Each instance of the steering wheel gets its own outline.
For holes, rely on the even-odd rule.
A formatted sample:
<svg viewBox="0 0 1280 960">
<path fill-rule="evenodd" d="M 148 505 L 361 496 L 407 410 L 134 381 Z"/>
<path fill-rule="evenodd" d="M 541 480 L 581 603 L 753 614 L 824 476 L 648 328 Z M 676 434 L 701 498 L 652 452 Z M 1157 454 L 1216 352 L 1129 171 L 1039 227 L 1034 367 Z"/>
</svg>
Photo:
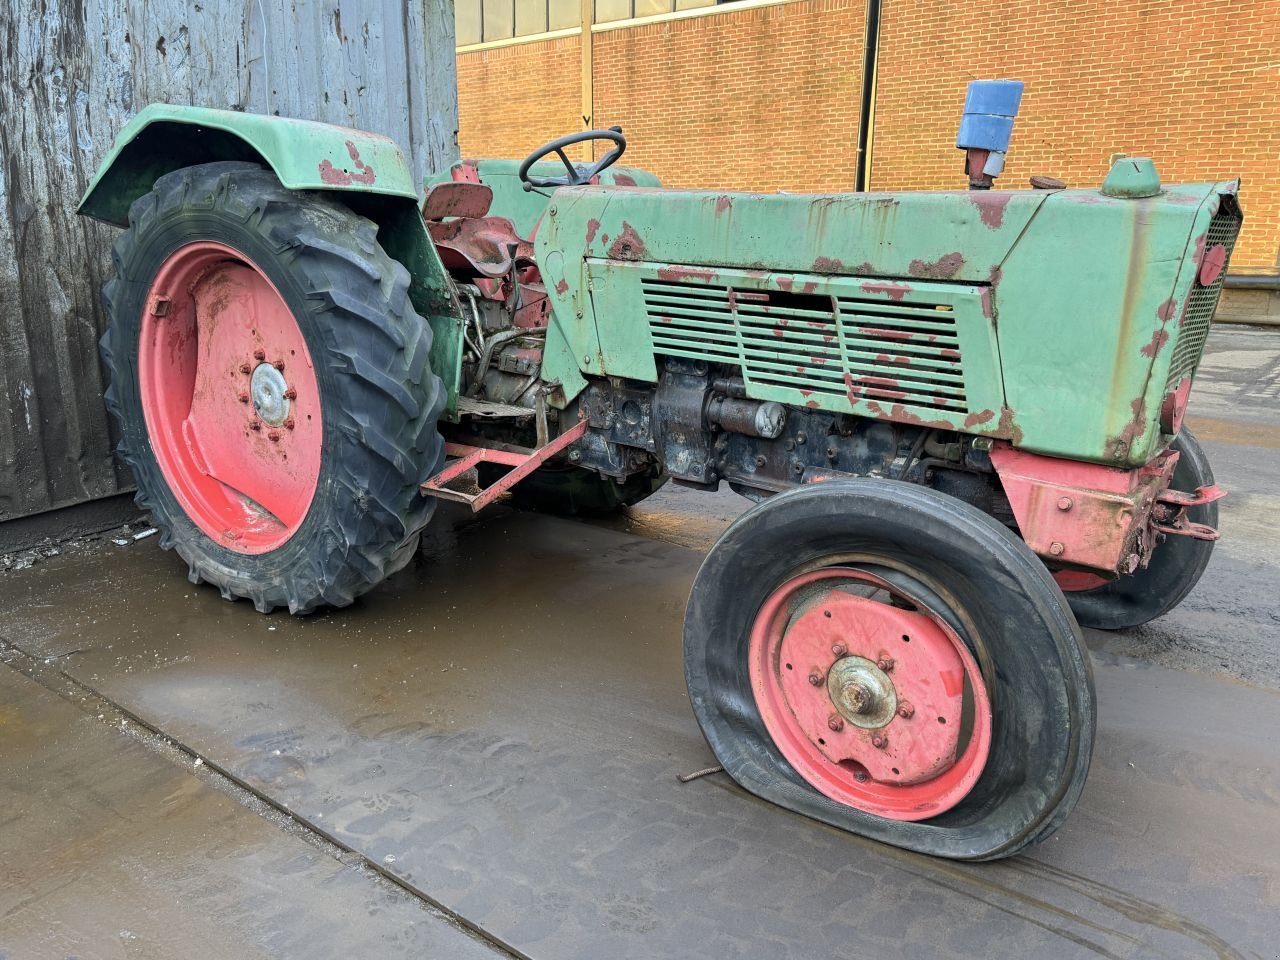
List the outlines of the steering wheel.
<svg viewBox="0 0 1280 960">
<path fill-rule="evenodd" d="M 559 138 L 538 148 L 523 161 L 518 170 L 518 177 L 522 181 L 524 190 L 529 191 L 536 187 L 572 186 L 588 183 L 601 172 L 616 162 L 623 154 L 626 148 L 626 141 L 619 125 L 605 130 L 591 130 Z M 574 144 L 602 139 L 613 143 L 614 147 L 601 159 L 591 164 L 575 165 L 564 152 L 564 148 Z M 552 153 L 557 154 L 567 170 L 566 175 L 551 177 L 536 177 L 528 175 L 530 168 L 541 159 Z"/>
</svg>

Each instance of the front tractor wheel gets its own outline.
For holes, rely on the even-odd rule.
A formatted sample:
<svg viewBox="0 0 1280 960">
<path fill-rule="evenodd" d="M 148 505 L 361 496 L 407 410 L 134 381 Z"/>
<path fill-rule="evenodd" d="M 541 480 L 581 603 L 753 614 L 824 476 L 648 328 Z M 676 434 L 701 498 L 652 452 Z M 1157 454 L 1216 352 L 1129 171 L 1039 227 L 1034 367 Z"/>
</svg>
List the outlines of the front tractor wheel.
<svg viewBox="0 0 1280 960">
<path fill-rule="evenodd" d="M 302 614 L 322 605 L 343 606 L 409 561 L 433 506 L 418 487 L 443 462 L 443 443 L 436 430 L 444 392 L 428 365 L 430 330 L 408 302 L 408 272 L 377 245 L 375 224 L 326 198 L 286 191 L 271 173 L 251 163 L 211 163 L 166 174 L 130 210 L 130 225 L 115 247 L 116 274 L 103 291 L 110 323 L 101 348 L 110 378 L 106 401 L 121 426 L 120 454 L 133 470 L 140 504 L 161 530 L 161 543 L 187 559 L 193 582 L 213 582 L 226 598 L 249 597 L 263 613 L 281 605 Z"/>
<path fill-rule="evenodd" d="M 1030 550 L 995 521 L 964 503 L 927 489 L 888 480 L 829 481 L 774 496 L 735 521 L 708 556 L 695 581 L 685 625 L 685 664 L 691 702 L 707 740 L 725 768 L 745 788 L 776 803 L 850 831 L 924 853 L 972 861 L 1005 857 L 1053 833 L 1075 804 L 1087 775 L 1096 722 L 1092 675 L 1076 624 L 1050 576 Z"/>
</svg>

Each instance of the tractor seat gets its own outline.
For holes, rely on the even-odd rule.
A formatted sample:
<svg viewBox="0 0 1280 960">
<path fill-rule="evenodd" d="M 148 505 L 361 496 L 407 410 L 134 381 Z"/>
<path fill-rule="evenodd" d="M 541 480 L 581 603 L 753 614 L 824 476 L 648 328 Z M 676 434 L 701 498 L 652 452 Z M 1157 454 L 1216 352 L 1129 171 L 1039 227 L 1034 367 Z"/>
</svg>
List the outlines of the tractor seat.
<svg viewBox="0 0 1280 960">
<path fill-rule="evenodd" d="M 472 271 L 490 279 L 507 275 L 517 262 L 533 263 L 533 243 L 519 236 L 509 218 L 487 215 L 493 197 L 491 188 L 481 183 L 450 181 L 436 184 L 427 191 L 421 212 L 446 269 L 453 271 Z"/>
</svg>

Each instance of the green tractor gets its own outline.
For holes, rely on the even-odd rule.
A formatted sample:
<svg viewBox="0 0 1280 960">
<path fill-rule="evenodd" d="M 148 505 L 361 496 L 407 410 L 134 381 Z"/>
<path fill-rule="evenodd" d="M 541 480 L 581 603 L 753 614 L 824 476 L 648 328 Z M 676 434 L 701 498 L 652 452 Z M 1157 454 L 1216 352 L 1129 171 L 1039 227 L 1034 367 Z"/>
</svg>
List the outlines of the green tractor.
<svg viewBox="0 0 1280 960">
<path fill-rule="evenodd" d="M 377 135 L 296 120 L 156 104 L 125 128 L 82 201 L 81 214 L 124 227 L 104 295 L 111 323 L 101 345 L 122 455 L 162 539 L 189 563 L 191 579 L 268 611 L 346 605 L 408 562 L 440 497 L 482 508 L 509 490 L 518 506 L 590 514 L 636 503 L 667 480 L 699 490 L 729 486 L 756 502 L 710 550 L 693 586 L 683 633 L 690 704 L 722 767 L 753 794 L 840 828 L 926 854 L 977 861 L 1007 856 L 1053 833 L 1075 804 L 1087 775 L 1095 732 L 1096 699 L 1079 625 L 1110 629 L 1140 625 L 1180 603 L 1208 564 L 1221 493 L 1183 415 L 1241 217 L 1235 182 L 1162 185 L 1150 159 L 1119 159 L 1099 187 L 1072 189 L 1040 177 L 1026 190 L 995 189 L 1022 87 L 1014 81 L 981 81 L 971 87 L 959 139 L 971 189 L 952 192 L 771 194 L 663 189 L 652 174 L 616 165 L 627 145 L 619 128 L 574 134 L 544 146 L 523 162 L 465 160 L 420 190 L 395 143 Z M 575 164 L 565 151 L 587 141 L 601 159 Z"/>
</svg>

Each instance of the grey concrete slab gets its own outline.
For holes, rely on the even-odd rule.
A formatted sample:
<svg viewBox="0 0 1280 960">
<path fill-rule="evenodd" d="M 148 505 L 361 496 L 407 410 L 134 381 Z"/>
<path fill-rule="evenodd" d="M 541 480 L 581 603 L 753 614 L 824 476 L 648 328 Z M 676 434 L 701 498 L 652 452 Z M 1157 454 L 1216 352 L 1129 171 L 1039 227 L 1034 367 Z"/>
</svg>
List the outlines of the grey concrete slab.
<svg viewBox="0 0 1280 960">
<path fill-rule="evenodd" d="M 201 780 L 8 667 L 0 663 L 0 957 L 22 960 L 49 958 L 200 958 L 204 960 L 247 960 L 270 957 L 348 958 L 359 957 L 491 957 L 494 951 L 384 878 L 341 862 L 312 843 L 289 834 Z"/>
<path fill-rule="evenodd" d="M 11 613 L 0 633 L 35 652 L 86 648 L 59 661 L 62 668 L 299 814 L 311 826 L 394 870 L 406 882 L 532 957 L 1003 957 L 1224 958 L 1270 956 L 1280 936 L 1280 745 L 1274 736 L 1280 695 L 1221 679 L 1170 671 L 1103 653 L 1097 665 L 1101 713 L 1097 761 L 1080 806 L 1059 835 L 1027 856 L 992 865 L 956 865 L 889 849 L 770 807 L 718 775 L 682 785 L 674 778 L 711 760 L 685 701 L 679 651 L 682 608 L 701 553 L 607 529 L 531 515 L 500 515 L 441 537 L 413 566 L 351 609 L 304 620 L 264 616 L 185 583 L 180 563 L 145 544 L 112 555 L 109 572 L 94 555 L 65 557 L 5 582 L 0 601 Z M 48 611 L 60 605 L 77 612 L 60 628 Z"/>
</svg>

